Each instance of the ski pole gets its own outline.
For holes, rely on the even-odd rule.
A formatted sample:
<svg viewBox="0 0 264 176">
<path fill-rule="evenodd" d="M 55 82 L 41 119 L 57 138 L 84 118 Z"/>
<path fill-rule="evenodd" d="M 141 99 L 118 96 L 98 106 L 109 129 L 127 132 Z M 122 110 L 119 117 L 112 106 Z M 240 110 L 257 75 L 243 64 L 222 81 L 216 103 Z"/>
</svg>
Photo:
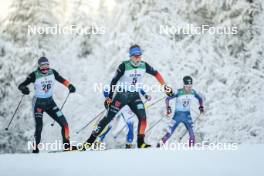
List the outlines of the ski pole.
<svg viewBox="0 0 264 176">
<path fill-rule="evenodd" d="M 147 109 L 154 105 L 158 103 L 167 97 L 168 96 L 165 96 L 161 98 L 150 104 L 145 106 L 146 110 Z"/>
<path fill-rule="evenodd" d="M 166 97 L 167 96 L 163 97 L 148 105 L 145 105 L 145 109 L 149 109 L 150 108 L 154 105 L 161 101 L 162 100 L 166 98 Z M 114 140 L 115 139 L 119 136 L 126 126 L 126 125 L 114 136 Z M 150 130 L 149 128 L 146 132 Z M 144 102 L 144 103 L 145 104 L 147 101 Z M 134 114 L 133 116 L 135 116 Z M 152 126 L 151 128 L 153 128 Z"/>
<path fill-rule="evenodd" d="M 163 117 L 162 118 L 158 120 L 155 124 L 146 130 L 145 134 L 152 130 L 154 127 L 162 121 Z M 165 96 L 161 98 L 156 101 L 149 106 L 151 106 L 159 102 L 167 97 L 168 96 Z"/>
<path fill-rule="evenodd" d="M 98 124 L 102 117 L 101 114 L 99 118 L 97 118 L 97 120 L 93 123 L 92 128 L 96 128 Z"/>
<path fill-rule="evenodd" d="M 145 134 L 152 130 L 154 127 L 162 121 L 164 117 L 161 118 L 153 125 L 147 130 L 146 130 Z"/>
<path fill-rule="evenodd" d="M 60 112 L 63 108 L 70 94 L 70 92 L 69 92 L 61 107 L 60 110 Z M 55 122 L 55 120 L 53 120 L 53 123 L 52 121 L 51 126 L 54 126 Z"/>
<path fill-rule="evenodd" d="M 78 133 L 80 132 L 90 125 L 91 123 L 103 114 L 106 110 L 105 109 L 100 112 L 90 121 L 83 127 L 76 132 L 76 134 L 80 134 Z"/>
<path fill-rule="evenodd" d="M 179 139 L 179 143 L 183 138 L 183 136 L 184 138 L 188 131 L 187 129 L 186 129 L 184 133 L 183 133 Z M 193 123 L 194 123 L 199 119 L 202 114 L 201 112 L 194 121 Z"/>
<path fill-rule="evenodd" d="M 15 115 L 23 99 L 25 95 L 23 94 L 20 101 L 19 102 L 19 103 L 16 109 L 15 110 L 15 111 L 12 116 L 10 121 L 9 122 L 8 126 L 4 129 L 7 131 L 8 131 L 8 129 L 11 123 L 12 122 Z"/>
<path fill-rule="evenodd" d="M 123 131 L 127 125 L 128 124 L 125 124 L 122 128 L 122 129 L 118 131 L 116 135 L 115 134 L 114 139 L 118 139 L 117 138 Z M 122 115 L 122 118 L 124 121 L 126 123 L 126 121 L 123 114 L 122 113 L 119 115 Z M 132 118 L 136 115 L 134 114 L 134 115 L 130 117 Z M 145 103 L 145 102 L 144 101 L 144 103 Z"/>
</svg>

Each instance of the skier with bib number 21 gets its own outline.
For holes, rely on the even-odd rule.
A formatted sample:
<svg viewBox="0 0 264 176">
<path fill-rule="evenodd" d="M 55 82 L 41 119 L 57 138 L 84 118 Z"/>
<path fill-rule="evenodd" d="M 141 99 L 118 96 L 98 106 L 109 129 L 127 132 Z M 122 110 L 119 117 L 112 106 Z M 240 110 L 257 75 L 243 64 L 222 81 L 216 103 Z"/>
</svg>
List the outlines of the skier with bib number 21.
<svg viewBox="0 0 264 176">
<path fill-rule="evenodd" d="M 200 95 L 193 89 L 192 88 L 193 81 L 191 77 L 186 75 L 183 79 L 183 84 L 184 84 L 183 88 L 177 89 L 179 90 L 174 91 L 173 96 L 169 97 L 167 97 L 165 101 L 166 101 L 167 115 L 170 115 L 172 112 L 171 106 L 169 105 L 169 101 L 172 99 L 176 98 L 175 112 L 170 124 L 167 132 L 161 140 L 157 145 L 158 148 L 162 145 L 164 145 L 171 136 L 180 123 L 183 123 L 188 131 L 189 135 L 189 146 L 193 146 L 195 142 L 195 137 L 193 129 L 193 123 L 190 112 L 190 107 L 191 101 L 194 97 L 195 98 L 199 101 L 199 109 L 201 114 L 204 113 L 203 99 L 201 95 Z"/>
</svg>

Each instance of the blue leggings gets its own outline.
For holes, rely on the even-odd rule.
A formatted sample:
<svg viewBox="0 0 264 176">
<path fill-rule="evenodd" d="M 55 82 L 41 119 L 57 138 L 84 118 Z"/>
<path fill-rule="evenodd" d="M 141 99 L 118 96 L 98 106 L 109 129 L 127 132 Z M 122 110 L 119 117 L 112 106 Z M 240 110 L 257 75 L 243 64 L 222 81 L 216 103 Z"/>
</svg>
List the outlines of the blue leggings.
<svg viewBox="0 0 264 176">
<path fill-rule="evenodd" d="M 176 111 L 171 122 L 170 126 L 168 131 L 162 139 L 162 142 L 165 143 L 171 136 L 180 123 L 183 123 L 188 131 L 189 135 L 189 146 L 193 145 L 195 140 L 195 138 L 193 128 L 193 124 L 192 119 L 190 113 L 191 112 L 182 112 Z"/>
</svg>

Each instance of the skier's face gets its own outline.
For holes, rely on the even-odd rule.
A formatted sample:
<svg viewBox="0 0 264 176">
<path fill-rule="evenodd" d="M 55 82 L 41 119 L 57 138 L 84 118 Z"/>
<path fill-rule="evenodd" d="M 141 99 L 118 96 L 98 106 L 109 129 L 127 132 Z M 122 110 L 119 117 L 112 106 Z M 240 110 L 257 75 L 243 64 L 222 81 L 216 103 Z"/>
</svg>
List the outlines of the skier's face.
<svg viewBox="0 0 264 176">
<path fill-rule="evenodd" d="M 192 89 L 192 84 L 186 84 L 188 85 L 184 85 L 184 88 L 185 92 L 190 92 Z"/>
<path fill-rule="evenodd" d="M 40 65 L 39 68 L 42 73 L 46 74 L 48 72 L 49 68 L 49 64 L 42 64 L 44 65 Z"/>
<path fill-rule="evenodd" d="M 134 66 L 138 66 L 140 63 L 142 58 L 141 55 L 135 55 L 131 57 L 131 60 Z"/>
</svg>

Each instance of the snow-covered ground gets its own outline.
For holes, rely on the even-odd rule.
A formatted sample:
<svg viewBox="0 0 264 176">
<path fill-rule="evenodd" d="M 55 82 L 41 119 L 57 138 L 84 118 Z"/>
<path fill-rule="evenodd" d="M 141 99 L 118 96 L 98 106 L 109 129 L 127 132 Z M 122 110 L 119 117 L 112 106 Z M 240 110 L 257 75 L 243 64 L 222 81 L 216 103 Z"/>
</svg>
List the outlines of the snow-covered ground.
<svg viewBox="0 0 264 176">
<path fill-rule="evenodd" d="M 103 151 L 85 152 L 51 153 L 42 153 L 38 155 L 30 154 L 5 154 L 0 156 L 1 175 L 6 176 L 28 176 L 26 175 L 51 176 L 71 176 L 75 175 L 82 176 L 125 176 L 139 176 L 143 175 L 154 176 L 172 176 L 176 175 L 185 176 L 231 176 L 260 176 L 264 174 L 263 165 L 264 152 L 263 151 L 264 145 L 257 144 L 253 145 L 242 145 L 238 146 L 238 150 L 232 151 L 179 151 L 159 149 L 134 149 L 128 150 L 116 149 Z"/>
</svg>

